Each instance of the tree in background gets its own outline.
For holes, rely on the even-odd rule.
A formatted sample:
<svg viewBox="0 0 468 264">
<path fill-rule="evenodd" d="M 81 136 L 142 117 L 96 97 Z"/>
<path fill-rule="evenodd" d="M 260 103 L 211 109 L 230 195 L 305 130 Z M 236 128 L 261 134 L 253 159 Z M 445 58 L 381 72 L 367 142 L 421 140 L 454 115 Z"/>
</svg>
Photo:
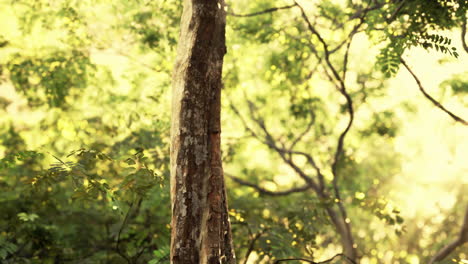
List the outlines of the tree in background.
<svg viewBox="0 0 468 264">
<path fill-rule="evenodd" d="M 359 166 L 366 167 L 370 164 L 355 161 L 363 145 L 358 143 L 345 142 L 357 129 L 365 141 L 371 144 L 371 134 L 389 138 L 395 137 L 398 126 L 394 110 L 374 111 L 371 101 L 385 92 L 385 79 L 395 75 L 402 63 L 416 82 L 421 92 L 433 104 L 459 124 L 467 125 L 463 118 L 449 110 L 427 93 L 420 81 L 402 57 L 404 52 L 416 46 L 449 54 L 455 57 L 460 56 L 447 37 L 440 35 L 438 31 L 462 25 L 466 11 L 466 1 L 446 1 L 418 1 L 351 1 L 336 3 L 325 1 L 310 3 L 303 1 L 295 1 L 290 5 L 275 7 L 267 3 L 259 3 L 252 13 L 242 13 L 230 12 L 232 32 L 244 32 L 231 41 L 231 46 L 241 47 L 247 43 L 254 43 L 256 50 L 263 50 L 261 65 L 255 74 L 243 70 L 251 58 L 243 59 L 236 55 L 241 54 L 247 57 L 254 55 L 241 48 L 230 58 L 227 75 L 228 87 L 235 87 L 230 94 L 230 107 L 249 136 L 278 156 L 270 158 L 276 162 L 283 162 L 303 183 L 288 189 L 274 191 L 263 186 L 259 182 L 275 184 L 275 170 L 263 169 L 261 164 L 245 164 L 244 168 L 231 177 L 238 184 L 252 188 L 261 195 L 275 197 L 291 196 L 300 193 L 310 202 L 306 208 L 325 211 L 334 231 L 340 238 L 344 256 L 352 263 L 357 263 L 367 250 L 356 241 L 352 226 L 366 220 L 348 211 L 361 210 L 371 212 L 395 228 L 396 233 L 401 233 L 404 228 L 403 220 L 398 209 L 388 210 L 387 202 L 375 201 L 365 195 L 373 192 L 372 182 L 388 181 L 395 172 L 393 168 L 377 168 L 360 170 Z M 370 44 L 383 47 L 377 57 L 366 62 L 361 56 L 353 57 L 352 47 L 364 43 L 354 44 L 353 40 L 364 32 L 377 42 Z M 282 225 L 292 234 L 298 233 L 291 225 L 313 226 L 315 222 L 303 219 L 292 221 L 279 214 L 275 215 L 277 224 Z M 274 245 L 263 245 L 265 255 L 270 255 L 273 250 L 282 251 L 281 245 L 290 242 L 298 247 L 307 242 L 292 236 Z M 238 162 L 247 162 L 238 146 L 253 144 L 246 136 L 235 140 L 233 150 L 240 158 Z M 251 236 L 252 245 L 262 236 L 272 243 L 268 237 L 275 237 L 275 231 L 261 229 Z M 355 122 L 362 123 L 360 116 L 369 110 L 374 113 L 369 127 L 356 127 Z M 335 90 L 343 99 L 335 96 L 323 87 Z M 319 230 L 312 228 L 308 232 L 320 234 Z M 354 194 L 355 187 L 365 191 Z M 245 215 L 249 215 L 249 205 L 245 207 Z M 254 28 L 255 21 L 263 26 Z M 315 87 L 320 79 L 322 87 Z M 263 90 L 254 86 L 261 83 Z M 316 198 L 308 196 L 310 192 L 315 194 Z M 312 212 L 313 219 L 320 218 Z M 292 251 L 283 254 L 292 256 Z M 237 10 L 234 3 L 231 10 Z M 245 253 L 248 260 L 250 251 Z M 344 121 L 343 114 L 349 116 Z M 246 225 L 253 222 L 249 218 Z M 377 67 L 383 74 L 376 72 Z M 313 251 L 308 254 L 313 258 Z"/>
</svg>

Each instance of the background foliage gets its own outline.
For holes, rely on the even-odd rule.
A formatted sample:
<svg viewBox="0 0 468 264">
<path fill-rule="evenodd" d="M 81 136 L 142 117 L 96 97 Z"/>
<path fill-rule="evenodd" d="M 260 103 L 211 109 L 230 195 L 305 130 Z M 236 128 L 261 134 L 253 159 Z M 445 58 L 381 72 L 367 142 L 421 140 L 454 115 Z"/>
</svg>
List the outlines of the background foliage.
<svg viewBox="0 0 468 264">
<path fill-rule="evenodd" d="M 462 116 L 467 116 L 467 55 L 461 46 L 458 28 L 466 17 L 467 1 L 301 1 L 305 14 L 324 40 L 313 33 L 297 6 L 252 15 L 248 14 L 292 4 L 286 1 L 228 1 L 227 52 L 224 66 L 223 149 L 236 251 L 241 263 L 270 263 L 281 258 L 300 257 L 318 261 L 328 259 L 341 252 L 339 236 L 325 211 L 341 202 L 346 208 L 362 263 L 426 263 L 432 255 L 456 236 L 467 202 L 466 158 L 468 147 L 465 128 L 425 101 L 410 76 L 401 69 L 401 55 L 413 66 L 434 96 Z M 169 170 L 169 122 L 171 73 L 176 50 L 181 1 L 169 0 L 147 1 L 20 1 L 0 0 L 0 7 L 0 222 L 0 263 L 168 263 L 170 227 Z M 338 175 L 342 201 L 320 197 L 310 190 L 279 196 L 274 192 L 302 186 L 303 180 L 272 147 L 272 141 L 279 147 L 289 146 L 313 156 L 324 177 L 324 188 L 332 194 L 334 178 Z M 337 141 L 349 118 L 347 102 L 337 88 L 330 65 L 340 73 L 354 106 L 354 122 L 335 167 L 334 163 Z M 468 257 L 466 245 L 452 254 L 445 263 L 464 263 Z M 315 171 L 303 157 L 291 157 L 303 172 L 316 178 Z M 343 258 L 330 263 L 348 263 Z"/>
</svg>

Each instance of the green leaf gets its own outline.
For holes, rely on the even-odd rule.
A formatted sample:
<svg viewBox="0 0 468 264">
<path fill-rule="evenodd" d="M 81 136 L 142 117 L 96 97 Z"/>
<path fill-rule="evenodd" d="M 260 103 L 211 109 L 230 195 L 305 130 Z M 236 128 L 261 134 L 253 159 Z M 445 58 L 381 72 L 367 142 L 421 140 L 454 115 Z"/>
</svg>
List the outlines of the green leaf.
<svg viewBox="0 0 468 264">
<path fill-rule="evenodd" d="M 129 158 L 126 160 L 124 161 L 129 165 L 135 165 L 136 163 L 134 159 L 130 158 Z"/>
<path fill-rule="evenodd" d="M 22 212 L 23 213 L 18 213 L 17 215 L 19 219 L 25 222 L 33 222 L 38 218 L 40 217 L 38 215 L 33 213 L 29 214 Z"/>
</svg>

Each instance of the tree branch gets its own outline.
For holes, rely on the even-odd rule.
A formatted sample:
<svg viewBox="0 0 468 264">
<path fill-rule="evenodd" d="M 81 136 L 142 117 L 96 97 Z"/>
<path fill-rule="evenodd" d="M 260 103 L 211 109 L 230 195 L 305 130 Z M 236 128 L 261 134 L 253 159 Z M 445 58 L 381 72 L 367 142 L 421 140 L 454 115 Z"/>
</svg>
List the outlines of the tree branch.
<svg viewBox="0 0 468 264">
<path fill-rule="evenodd" d="M 454 251 L 454 250 L 463 245 L 463 244 L 468 242 L 468 206 L 467 206 L 464 218 L 460 232 L 457 239 L 451 243 L 447 245 L 435 254 L 433 258 L 429 261 L 429 264 L 433 264 L 433 263 L 441 261 Z"/>
<path fill-rule="evenodd" d="M 311 119 L 310 117 L 310 122 L 308 122 L 307 127 L 294 139 L 289 148 L 290 149 L 294 149 L 295 145 L 300 142 L 305 135 L 309 133 L 315 122 L 316 116 L 314 112 L 314 111 L 311 110 L 310 113 Z"/>
<path fill-rule="evenodd" d="M 261 187 L 258 185 L 244 180 L 235 176 L 225 173 L 226 177 L 227 176 L 237 183 L 241 185 L 250 187 L 262 194 L 272 196 L 283 196 L 299 192 L 303 192 L 311 188 L 311 186 L 307 185 L 302 186 L 300 187 L 292 188 L 288 190 L 280 191 L 270 191 L 266 189 Z"/>
<path fill-rule="evenodd" d="M 311 155 L 307 153 L 301 151 L 297 151 L 284 149 L 280 149 L 280 150 L 289 154 L 298 155 L 304 156 L 309 164 L 314 168 L 317 174 L 317 176 L 319 180 L 319 186 L 321 191 L 323 191 L 325 186 L 324 181 L 324 176 L 320 169 Z"/>
<path fill-rule="evenodd" d="M 121 239 L 121 234 L 123 230 L 127 224 L 131 211 L 133 207 L 134 201 L 132 201 L 126 214 L 123 221 L 118 233 L 115 249 L 115 251 L 129 263 L 132 263 L 131 260 L 127 254 L 121 251 L 120 247 Z"/>
<path fill-rule="evenodd" d="M 349 20 L 353 20 L 354 19 L 359 18 L 363 15 L 361 14 L 366 14 L 371 11 L 376 10 L 381 8 L 387 4 L 386 2 L 381 2 L 383 3 L 378 3 L 373 6 L 370 6 L 366 8 L 359 10 L 351 16 L 350 16 Z"/>
<path fill-rule="evenodd" d="M 466 41 L 467 25 L 467 17 L 463 18 L 461 34 L 461 37 L 462 45 L 465 51 L 468 53 L 468 46 Z"/>
<path fill-rule="evenodd" d="M 293 150 L 285 150 L 282 148 L 277 146 L 274 139 L 267 129 L 263 120 L 255 116 L 253 103 L 247 100 L 249 106 L 251 118 L 262 129 L 266 139 L 263 142 L 270 148 L 274 150 L 278 153 L 285 163 L 289 165 L 316 193 L 320 197 L 322 198 L 326 196 L 322 189 L 316 183 L 313 178 L 307 175 L 302 169 L 297 166 L 291 158 L 287 158 L 285 154 L 289 151 L 293 154 Z M 339 220 L 338 216 L 333 213 L 331 208 L 327 208 L 327 211 L 338 230 L 339 233 L 343 240 L 343 246 L 348 258 L 355 260 L 357 257 L 357 253 L 354 247 L 354 241 L 351 230 L 346 211 L 339 193 L 338 184 L 335 175 L 333 182 L 334 191 L 341 218 L 341 220 Z M 350 123 L 347 128 L 340 137 L 341 145 L 343 142 L 345 136 L 350 127 Z M 351 124 L 353 119 L 351 118 Z M 347 94 L 345 89 L 345 94 Z"/>
<path fill-rule="evenodd" d="M 351 232 L 350 230 L 350 226 L 348 222 L 346 222 L 347 218 L 347 213 L 343 205 L 341 196 L 339 191 L 338 184 L 338 165 L 340 158 L 343 154 L 344 150 L 344 141 L 346 136 L 350 130 L 354 120 L 354 115 L 353 102 L 351 97 L 347 91 L 344 82 L 345 74 L 345 70 L 343 73 L 342 89 L 340 90 L 341 94 L 345 97 L 347 104 L 347 109 L 349 116 L 349 120 L 345 128 L 340 135 L 338 139 L 338 143 L 336 149 L 333 162 L 331 167 L 332 167 L 333 178 L 332 182 L 335 196 L 338 200 L 338 205 L 343 218 L 345 220 L 345 224 L 347 228 L 347 232 L 349 233 L 350 238 L 352 238 Z M 347 59 L 348 53 L 345 53 L 345 63 L 347 63 Z M 350 45 L 352 39 L 352 35 L 349 44 Z M 349 45 L 348 47 L 347 51 L 349 49 Z"/>
<path fill-rule="evenodd" d="M 330 50 L 330 54 L 331 54 L 337 51 L 347 42 L 348 42 L 348 48 L 354 35 L 362 31 L 359 31 L 360 27 L 364 24 L 365 20 L 364 19 L 367 14 L 370 11 L 366 9 L 368 11 L 363 12 L 360 17 L 358 17 L 360 20 L 360 22 L 354 26 L 352 30 L 350 32 L 347 38 L 337 46 L 334 49 Z"/>
<path fill-rule="evenodd" d="M 229 99 L 229 96 L 228 98 L 230 106 L 234 113 L 238 116 L 241 121 L 242 124 L 247 131 L 248 132 L 255 138 L 261 142 L 266 144 L 256 132 L 252 129 L 250 127 L 247 123 L 243 116 L 242 116 L 240 112 L 237 108 Z"/>
<path fill-rule="evenodd" d="M 323 181 L 323 176 L 320 172 L 320 170 L 315 163 L 309 154 L 308 160 L 311 165 L 315 168 L 318 173 L 319 177 L 320 187 L 316 184 L 314 180 L 307 175 L 290 159 L 285 156 L 285 153 L 293 153 L 277 146 L 273 137 L 265 126 L 264 121 L 256 117 L 253 103 L 246 98 L 248 104 L 250 113 L 250 117 L 263 131 L 265 135 L 265 138 L 260 137 L 253 129 L 249 127 L 246 121 L 240 113 L 238 109 L 230 102 L 231 108 L 234 112 L 240 119 L 246 130 L 255 138 L 264 144 L 269 148 L 275 150 L 280 156 L 306 183 L 305 187 L 297 188 L 294 192 L 299 192 L 299 189 L 306 188 L 301 191 L 303 191 L 306 189 L 311 188 L 318 192 L 322 189 L 324 185 Z M 275 195 L 267 193 L 270 191 L 258 189 L 254 186 L 249 186 L 257 189 L 257 190 L 266 194 Z M 282 195 L 287 195 L 285 194 L 279 194 Z"/>
<path fill-rule="evenodd" d="M 310 177 L 302 170 L 296 165 L 292 159 L 285 156 L 285 152 L 281 148 L 276 145 L 275 140 L 271 134 L 266 127 L 265 123 L 262 119 L 255 117 L 254 112 L 254 104 L 247 100 L 249 107 L 252 120 L 256 122 L 256 123 L 262 130 L 265 135 L 265 139 L 264 143 L 271 149 L 275 150 L 279 154 L 283 161 L 291 167 L 308 185 L 318 192 L 319 192 L 319 188 L 313 179 Z"/>
<path fill-rule="evenodd" d="M 345 79 L 345 73 L 341 77 L 338 72 L 331 62 L 330 57 L 330 52 L 327 44 L 324 39 L 318 31 L 312 24 L 308 18 L 303 8 L 298 4 L 302 14 L 302 16 L 312 34 L 316 36 L 323 47 L 325 60 L 328 67 L 331 71 L 334 78 L 339 84 L 338 91 L 345 97 L 347 109 L 349 116 L 349 120 L 345 128 L 341 133 L 339 137 L 332 165 L 333 180 L 332 181 L 334 192 L 342 219 L 344 222 L 345 228 L 343 236 L 347 238 L 346 244 L 349 248 L 348 253 L 353 261 L 357 256 L 356 252 L 354 249 L 354 241 L 346 210 L 342 202 L 338 185 L 338 163 L 343 152 L 344 140 L 350 130 L 354 120 L 354 111 L 352 98 L 346 90 Z M 353 37 L 364 22 L 365 12 L 361 17 L 360 23 L 354 27 L 349 36 L 349 42 L 351 42 Z M 347 64 L 347 52 L 343 61 Z"/>
<path fill-rule="evenodd" d="M 250 255 L 254 249 L 255 244 L 258 239 L 264 234 L 266 230 L 264 229 L 259 232 L 255 234 L 249 244 L 249 246 L 245 255 L 244 260 L 244 264 L 246 264 L 248 263 L 248 259 Z"/>
<path fill-rule="evenodd" d="M 290 166 L 306 183 L 306 186 L 312 188 L 318 193 L 320 193 L 324 186 L 323 179 L 323 175 L 320 172 L 319 176 L 319 185 L 299 167 L 295 163 L 291 158 L 287 158 L 285 154 L 298 154 L 300 153 L 289 150 L 284 149 L 284 147 L 280 147 L 275 143 L 276 141 L 273 136 L 268 130 L 265 125 L 265 121 L 256 116 L 253 102 L 246 99 L 248 106 L 250 114 L 250 119 L 254 121 L 258 127 L 260 127 L 263 132 L 265 136 L 261 136 L 252 129 L 248 125 L 246 121 L 231 101 L 230 104 L 231 108 L 234 112 L 240 119 L 242 123 L 248 132 L 255 138 L 261 142 L 269 148 L 276 151 L 284 162 Z M 309 156 L 308 160 L 312 166 L 313 165 L 316 171 L 321 172 L 320 171 L 310 155 Z M 254 186 L 250 186 L 254 188 Z"/>
<path fill-rule="evenodd" d="M 238 17 L 249 17 L 261 15 L 271 13 L 280 10 L 293 8 L 294 7 L 298 5 L 296 4 L 291 5 L 271 8 L 256 12 L 247 14 L 238 14 L 231 12 L 227 12 L 227 15 Z"/>
<path fill-rule="evenodd" d="M 344 57 L 343 66 L 342 78 L 345 82 L 346 79 L 347 67 L 348 66 L 349 52 L 352 41 L 352 38 L 351 38 L 346 47 L 346 49 Z"/>
<path fill-rule="evenodd" d="M 340 74 L 332 63 L 330 58 L 331 52 L 328 44 L 309 19 L 304 9 L 295 0 L 295 3 L 300 9 L 302 17 L 306 23 L 309 30 L 318 40 L 323 48 L 326 68 L 324 67 L 325 71 L 331 82 L 335 84 L 338 91 L 345 97 L 346 101 L 347 110 L 349 114 L 349 120 L 346 126 L 339 136 L 332 166 L 333 177 L 333 187 L 341 218 L 331 213 L 329 213 L 335 224 L 338 228 L 346 250 L 347 257 L 353 260 L 357 258 L 350 226 L 347 218 L 347 214 L 341 199 L 338 187 L 338 180 L 337 165 L 343 152 L 344 140 L 351 127 L 354 120 L 354 112 L 352 99 L 346 89 L 345 81 L 346 73 Z M 251 133 L 270 148 L 276 151 L 285 162 L 299 174 L 315 191 L 320 196 L 324 196 L 323 189 L 323 177 L 320 171 L 311 157 L 305 157 L 308 161 L 316 170 L 320 181 L 318 185 L 295 164 L 291 157 L 287 158 L 285 154 L 295 154 L 302 155 L 306 153 L 295 152 L 291 149 L 287 149 L 278 146 L 274 139 L 267 129 L 263 120 L 255 115 L 253 104 L 248 100 L 251 118 L 261 129 L 265 137 L 261 137 L 251 129 L 248 129 Z M 343 45 L 348 41 L 347 49 L 348 51 L 352 39 L 364 22 L 364 18 L 369 10 L 360 14 L 360 21 L 351 31 L 348 39 L 341 44 Z M 348 52 L 345 52 L 344 64 L 343 66 L 344 72 L 346 72 Z M 321 59 L 315 47 L 312 51 L 317 59 Z M 328 75 L 327 67 L 332 72 Z M 332 51 L 338 50 L 340 45 Z M 245 120 L 241 121 L 245 124 Z"/>
<path fill-rule="evenodd" d="M 340 253 L 327 260 L 319 262 L 316 262 L 308 259 L 300 258 L 294 258 L 280 259 L 275 261 L 274 264 L 277 264 L 281 262 L 294 261 L 302 261 L 313 264 L 322 264 L 329 263 L 338 257 L 342 257 L 346 259 L 349 263 L 356 264 L 356 262 L 348 257 L 342 253 Z"/>
<path fill-rule="evenodd" d="M 468 125 L 468 122 L 463 119 L 447 109 L 440 103 L 427 93 L 422 85 L 421 81 L 419 79 L 411 69 L 403 58 L 400 58 L 400 60 L 409 73 L 411 74 L 413 78 L 416 82 L 420 90 L 426 98 L 430 101 L 437 107 L 446 113 L 453 119 L 457 122 L 459 122 L 464 125 Z"/>
<path fill-rule="evenodd" d="M 393 22 L 398 14 L 406 3 L 406 0 L 401 0 L 399 4 L 393 12 L 390 17 L 386 19 L 387 24 L 389 24 Z"/>
<path fill-rule="evenodd" d="M 345 87 L 344 86 L 343 80 L 342 80 L 337 71 L 333 65 L 330 60 L 330 53 L 328 45 L 325 41 L 324 39 L 314 26 L 310 21 L 302 6 L 297 3 L 297 1 L 295 1 L 296 5 L 300 8 L 302 16 L 312 34 L 316 36 L 321 44 L 322 44 L 324 50 L 325 60 L 328 66 L 332 72 L 335 78 L 340 84 L 341 88 Z"/>
<path fill-rule="evenodd" d="M 340 84 L 339 91 L 345 98 L 347 102 L 347 106 L 350 119 L 345 129 L 341 134 L 338 141 L 337 149 L 335 154 L 335 158 L 332 167 L 336 179 L 336 169 L 337 163 L 341 154 L 342 155 L 344 138 L 350 129 L 352 124 L 354 120 L 354 112 L 352 100 L 350 96 L 346 90 L 346 86 L 342 77 L 338 73 L 338 72 L 331 62 L 330 59 L 330 53 L 328 47 L 328 45 L 320 34 L 312 24 L 308 18 L 303 8 L 296 2 L 296 3 L 301 10 L 302 16 L 307 24 L 310 31 L 318 38 L 322 45 L 324 50 L 326 63 L 332 72 L 334 77 Z M 347 54 L 345 58 L 347 64 Z M 362 20 L 361 22 L 359 25 L 362 25 Z M 353 35 L 351 35 L 351 41 Z"/>
</svg>

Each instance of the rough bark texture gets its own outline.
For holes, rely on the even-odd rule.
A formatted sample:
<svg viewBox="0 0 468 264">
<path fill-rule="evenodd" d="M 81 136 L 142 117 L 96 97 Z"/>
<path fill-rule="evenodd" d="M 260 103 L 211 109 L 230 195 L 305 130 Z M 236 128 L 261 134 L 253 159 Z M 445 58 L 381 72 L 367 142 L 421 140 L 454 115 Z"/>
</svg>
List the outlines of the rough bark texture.
<svg viewBox="0 0 468 264">
<path fill-rule="evenodd" d="M 220 150 L 220 106 L 221 82 L 223 59 L 226 52 L 225 41 L 225 13 L 223 0 L 184 0 L 184 7 L 181 23 L 181 30 L 173 81 L 171 144 L 171 194 L 172 208 L 171 263 L 195 264 L 200 263 L 236 263 L 232 243 Z"/>
</svg>

